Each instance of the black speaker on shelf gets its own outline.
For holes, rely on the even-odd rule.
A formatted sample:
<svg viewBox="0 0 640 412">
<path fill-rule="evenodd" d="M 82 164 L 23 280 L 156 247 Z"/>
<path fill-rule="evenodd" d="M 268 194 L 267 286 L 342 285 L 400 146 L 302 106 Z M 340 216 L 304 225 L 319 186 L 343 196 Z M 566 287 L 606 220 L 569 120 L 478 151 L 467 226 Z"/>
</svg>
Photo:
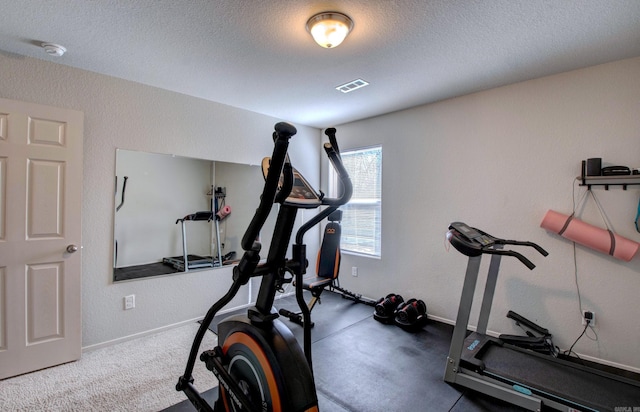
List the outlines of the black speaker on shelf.
<svg viewBox="0 0 640 412">
<path fill-rule="evenodd" d="M 601 158 L 589 158 L 588 160 L 587 158 L 586 171 L 586 175 L 589 176 L 601 176 L 602 160 Z"/>
</svg>

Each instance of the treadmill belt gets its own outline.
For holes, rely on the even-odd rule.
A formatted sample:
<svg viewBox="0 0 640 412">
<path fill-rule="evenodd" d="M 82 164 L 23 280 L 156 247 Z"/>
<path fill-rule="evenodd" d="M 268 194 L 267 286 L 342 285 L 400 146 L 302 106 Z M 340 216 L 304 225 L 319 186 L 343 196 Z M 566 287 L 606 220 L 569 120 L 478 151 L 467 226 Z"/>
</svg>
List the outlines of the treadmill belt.
<svg viewBox="0 0 640 412">
<path fill-rule="evenodd" d="M 568 399 L 578 404 L 605 411 L 613 411 L 617 408 L 640 407 L 640 381 L 637 386 L 627 382 L 617 380 L 582 370 L 580 366 L 574 366 L 567 362 L 562 362 L 546 356 L 527 353 L 495 345 L 489 345 L 482 358 L 486 371 L 491 374 L 500 376 L 526 387 L 535 388 L 563 399 Z"/>
</svg>

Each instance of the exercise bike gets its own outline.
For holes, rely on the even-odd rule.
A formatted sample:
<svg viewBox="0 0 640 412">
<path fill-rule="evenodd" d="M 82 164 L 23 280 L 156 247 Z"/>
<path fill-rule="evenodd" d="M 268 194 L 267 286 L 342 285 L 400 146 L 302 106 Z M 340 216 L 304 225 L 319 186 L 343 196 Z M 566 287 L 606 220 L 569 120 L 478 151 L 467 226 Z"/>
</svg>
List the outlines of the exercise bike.
<svg viewBox="0 0 640 412">
<path fill-rule="evenodd" d="M 274 145 L 272 157 L 263 159 L 262 166 L 265 182 L 259 205 L 242 239 L 243 256 L 233 271 L 233 282 L 228 292 L 208 310 L 195 336 L 184 373 L 178 380 L 176 390 L 184 392 L 198 411 L 261 411 L 265 412 L 290 411 L 318 412 L 318 403 L 312 370 L 310 316 L 303 294 L 302 279 L 307 267 L 306 248 L 303 239 L 306 232 L 350 199 L 352 192 L 351 181 L 341 161 L 334 128 L 325 130 L 330 142 L 323 145 L 330 161 L 337 172 L 343 187 L 342 195 L 338 198 L 328 198 L 314 190 L 299 172 L 290 163 L 287 151 L 290 138 L 297 133 L 295 127 L 287 123 L 276 123 L 273 135 Z M 226 318 L 218 326 L 218 346 L 201 354 L 200 358 L 219 380 L 218 398 L 213 408 L 194 387 L 192 373 L 202 340 L 215 315 L 234 298 L 241 286 L 245 285 L 253 276 L 262 278 L 255 306 L 248 309 L 247 313 Z M 296 284 L 296 298 L 304 320 L 304 351 L 300 347 L 291 331 L 279 320 L 273 306 L 276 293 L 295 278 Z M 276 223 L 266 261 L 260 264 L 261 244 L 256 240 L 275 202 L 280 204 Z M 299 228 L 296 236 L 291 259 L 285 259 L 298 210 L 315 208 L 328 206 Z"/>
</svg>

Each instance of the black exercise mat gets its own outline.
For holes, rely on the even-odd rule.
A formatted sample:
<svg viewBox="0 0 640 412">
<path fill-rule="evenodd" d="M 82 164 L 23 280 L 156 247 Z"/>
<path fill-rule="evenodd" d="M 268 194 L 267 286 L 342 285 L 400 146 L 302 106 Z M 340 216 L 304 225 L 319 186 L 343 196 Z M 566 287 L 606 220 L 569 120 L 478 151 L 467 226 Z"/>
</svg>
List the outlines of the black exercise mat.
<svg viewBox="0 0 640 412">
<path fill-rule="evenodd" d="M 311 319 L 315 326 L 311 330 L 311 342 L 315 343 L 333 334 L 337 333 L 362 320 L 373 316 L 374 308 L 361 303 L 357 303 L 351 300 L 343 298 L 340 294 L 326 291 L 321 294 L 321 303 L 316 304 L 311 313 Z M 274 305 L 278 310 L 283 308 L 295 312 L 300 312 L 295 296 L 290 296 L 276 301 Z M 301 346 L 303 345 L 303 327 L 290 321 L 285 317 L 281 316 L 280 318 L 289 328 L 294 334 Z M 305 294 L 305 301 L 310 300 L 310 294 Z"/>
<path fill-rule="evenodd" d="M 443 382 L 443 376 L 451 331 L 451 326 L 437 324 L 428 326 L 416 333 L 406 332 L 394 325 L 385 325 L 374 320 L 372 316 L 342 331 L 316 343 L 313 348 L 314 369 L 317 387 L 319 392 L 351 411 L 448 411 L 457 401 L 461 395 L 459 391 Z"/>
<path fill-rule="evenodd" d="M 409 333 L 393 325 L 384 325 L 370 317 L 359 322 L 351 327 L 318 342 L 313 345 L 314 372 L 318 392 L 350 411 L 504 411 L 523 410 L 498 401 L 483 398 L 464 400 L 461 390 L 442 381 L 452 332 L 452 326 L 433 322 L 416 333 Z"/>
<path fill-rule="evenodd" d="M 317 303 L 311 314 L 312 322 L 314 322 L 314 326 L 311 333 L 313 343 L 341 330 L 365 318 L 372 317 L 373 313 L 373 307 L 344 298 L 340 294 L 332 292 L 326 291 L 321 294 L 321 303 Z M 275 310 L 286 309 L 295 312 L 299 312 L 299 308 L 295 296 L 291 295 L 275 301 L 274 306 Z M 210 330 L 217 334 L 217 326 L 225 318 L 239 314 L 246 314 L 248 308 L 244 308 L 216 316 L 209 327 Z M 303 327 L 290 321 L 286 317 L 280 316 L 279 319 L 286 324 L 293 333 L 302 347 L 303 344 Z M 305 300 L 308 302 L 312 296 L 305 291 Z"/>
<path fill-rule="evenodd" d="M 522 409 L 471 391 L 464 390 L 444 382 L 443 378 L 453 326 L 431 321 L 421 330 L 416 333 L 409 333 L 393 325 L 385 325 L 374 320 L 372 307 L 343 298 L 338 294 L 326 291 L 322 295 L 322 304 L 318 304 L 311 313 L 315 326 L 312 331 L 314 369 L 320 412 L 448 411 L 453 412 L 518 411 Z M 298 310 L 294 295 L 275 301 L 276 309 Z M 218 316 L 209 328 L 216 333 L 218 323 L 225 318 L 238 313 L 247 313 L 246 308 Z M 279 317 L 293 332 L 302 345 L 302 327 Z M 171 412 L 195 410 L 187 400 L 164 411 Z M 215 387 L 208 396 L 213 399 L 218 395 Z"/>
</svg>

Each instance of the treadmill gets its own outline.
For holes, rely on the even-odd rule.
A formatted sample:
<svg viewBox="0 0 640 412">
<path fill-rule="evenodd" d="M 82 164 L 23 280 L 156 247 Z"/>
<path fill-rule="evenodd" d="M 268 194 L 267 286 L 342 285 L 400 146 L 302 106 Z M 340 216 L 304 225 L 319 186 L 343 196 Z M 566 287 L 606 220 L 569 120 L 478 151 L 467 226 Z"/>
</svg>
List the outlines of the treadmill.
<svg viewBox="0 0 640 412">
<path fill-rule="evenodd" d="M 548 408 L 564 411 L 627 411 L 640 410 L 640 379 L 632 373 L 615 373 L 579 363 L 569 358 L 562 359 L 515 346 L 486 335 L 486 331 L 501 260 L 503 256 L 515 257 L 531 270 L 536 266 L 521 254 L 512 250 L 504 250 L 504 245 L 511 245 L 531 247 L 544 256 L 549 254 L 536 243 L 501 239 L 461 222 L 453 222 L 449 227 L 447 238 L 456 250 L 469 257 L 460 303 L 445 371 L 444 380 L 505 401 L 529 410 L 539 411 Z M 486 254 L 491 256 L 476 332 L 468 333 L 467 329 L 482 256 Z"/>
<path fill-rule="evenodd" d="M 209 268 L 218 266 L 222 266 L 222 257 L 220 251 L 220 246 L 218 246 L 218 257 L 217 261 L 210 257 L 188 254 L 187 249 L 186 227 L 185 224 L 188 221 L 205 221 L 210 222 L 216 218 L 212 211 L 200 211 L 176 220 L 176 224 L 181 223 L 182 227 L 182 240 L 183 256 L 167 257 L 163 258 L 163 263 L 172 266 L 177 270 L 187 272 L 192 269 Z M 216 229 L 218 228 L 216 219 Z M 219 230 L 218 233 L 218 240 L 219 238 Z"/>
</svg>

